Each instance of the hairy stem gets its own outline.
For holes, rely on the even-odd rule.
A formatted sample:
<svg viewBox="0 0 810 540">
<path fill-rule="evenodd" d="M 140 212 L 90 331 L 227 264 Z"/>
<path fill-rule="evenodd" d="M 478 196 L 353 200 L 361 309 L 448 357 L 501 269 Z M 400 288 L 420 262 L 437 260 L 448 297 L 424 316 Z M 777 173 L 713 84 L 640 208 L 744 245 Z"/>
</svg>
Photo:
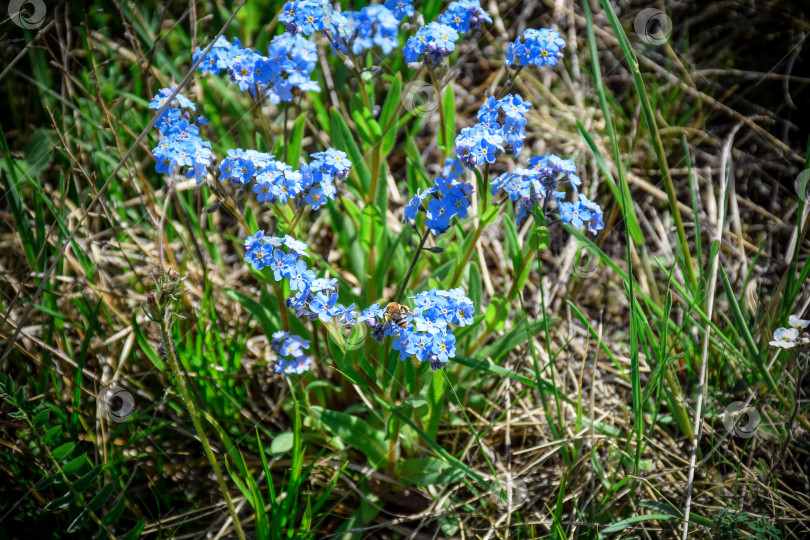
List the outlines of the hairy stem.
<svg viewBox="0 0 810 540">
<path fill-rule="evenodd" d="M 430 233 L 430 229 L 427 228 L 414 255 L 412 262 L 404 279 L 400 286 L 395 303 L 400 303 L 408 284 L 410 278 L 414 270 L 419 258 L 419 256 Z"/>
<path fill-rule="evenodd" d="M 240 540 L 244 540 L 245 536 L 240 523 L 225 480 L 201 423 L 199 415 L 188 389 L 176 355 L 173 342 L 170 333 L 171 320 L 172 314 L 168 311 L 159 323 L 160 331 L 160 337 L 164 347 L 166 358 L 171 368 L 173 376 L 176 381 L 182 399 L 189 413 L 193 424 L 217 479 L 221 491 L 224 498 L 237 535 Z"/>
</svg>

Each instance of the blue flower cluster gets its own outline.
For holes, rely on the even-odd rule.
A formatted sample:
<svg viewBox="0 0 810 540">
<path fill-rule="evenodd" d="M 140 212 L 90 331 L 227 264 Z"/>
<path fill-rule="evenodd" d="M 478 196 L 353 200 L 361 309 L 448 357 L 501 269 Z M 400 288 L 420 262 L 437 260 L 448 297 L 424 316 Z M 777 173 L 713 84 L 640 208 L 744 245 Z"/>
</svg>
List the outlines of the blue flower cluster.
<svg viewBox="0 0 810 540">
<path fill-rule="evenodd" d="M 201 182 L 206 172 L 206 167 L 211 164 L 213 157 L 210 142 L 204 140 L 200 137 L 198 124 L 203 124 L 207 121 L 201 116 L 191 119 L 191 113 L 182 109 L 195 110 L 195 105 L 186 97 L 178 93 L 172 104 L 177 106 L 165 111 L 156 124 L 161 136 L 160 143 L 151 151 L 156 162 L 156 171 L 161 174 L 170 175 L 174 173 L 178 167 L 188 167 L 186 178 L 196 178 L 197 184 Z M 176 87 L 161 89 L 149 104 L 149 108 L 158 110 L 163 106 L 174 91 Z"/>
<path fill-rule="evenodd" d="M 306 264 L 300 260 L 302 256 L 306 256 L 307 245 L 287 235 L 283 238 L 265 235 L 264 231 L 260 230 L 253 235 L 247 237 L 244 244 L 246 249 L 245 260 L 252 265 L 255 270 L 259 271 L 266 267 L 270 267 L 273 271 L 275 281 L 280 281 L 284 278 L 290 278 L 290 288 L 296 291 L 294 277 L 299 272 L 306 272 Z M 281 247 L 286 247 L 286 253 Z M 314 279 L 314 272 L 310 276 Z"/>
<path fill-rule="evenodd" d="M 439 65 L 443 59 L 451 54 L 455 48 L 455 43 L 459 38 L 459 33 L 454 27 L 438 22 L 431 22 L 417 31 L 416 35 L 409 38 L 403 50 L 404 59 L 408 62 L 417 62 L 421 56 L 428 64 Z"/>
<path fill-rule="evenodd" d="M 413 0 L 385 0 L 384 6 L 391 11 L 396 19 L 400 21 L 406 17 L 413 17 L 414 13 L 414 8 L 412 4 Z"/>
<path fill-rule="evenodd" d="M 219 164 L 220 180 L 230 179 L 232 184 L 244 186 L 254 179 L 256 183 L 251 190 L 256 194 L 258 202 L 279 203 L 283 204 L 290 200 L 295 200 L 298 206 L 309 205 L 316 211 L 330 199 L 334 200 L 337 190 L 334 181 L 343 180 L 348 176 L 351 163 L 344 152 L 330 148 L 325 151 L 312 154 L 310 163 L 301 165 L 300 169 L 296 171 L 286 163 L 275 160 L 273 155 L 252 150 L 232 149 L 227 151 L 227 157 Z"/>
<path fill-rule="evenodd" d="M 434 235 L 438 236 L 446 232 L 450 225 L 451 220 L 455 215 L 462 219 L 466 217 L 470 203 L 470 197 L 473 191 L 473 185 L 456 180 L 464 170 L 459 161 L 453 158 L 448 158 L 442 172 L 442 176 L 438 177 L 435 184 L 430 188 L 418 191 L 405 208 L 403 222 L 413 225 L 419 211 L 425 212 L 426 216 L 425 223 Z M 432 196 L 426 208 L 423 201 Z"/>
<path fill-rule="evenodd" d="M 459 39 L 460 35 L 479 28 L 484 21 L 492 23 L 492 19 L 480 6 L 479 0 L 459 0 L 451 2 L 447 9 L 439 17 L 437 22 L 430 23 L 418 30 L 415 36 L 409 38 L 403 50 L 404 59 L 409 63 L 419 61 L 420 57 L 429 64 L 438 65 L 455 50 L 455 42 Z"/>
<path fill-rule="evenodd" d="M 282 13 L 278 17 L 280 23 L 284 24 L 287 32 L 291 34 L 301 34 L 310 35 L 316 31 L 323 31 L 331 13 L 331 6 L 328 2 L 321 0 L 295 0 L 284 5 Z"/>
<path fill-rule="evenodd" d="M 457 156 L 463 164 L 472 169 L 481 164 L 494 162 L 497 157 L 504 152 L 503 142 L 512 146 L 515 158 L 520 154 L 526 135 L 525 130 L 526 122 L 525 115 L 532 106 L 529 102 L 524 100 L 518 95 L 510 94 L 499 100 L 491 97 L 482 105 L 478 112 L 478 123 L 472 127 L 463 128 L 455 140 Z"/>
<path fill-rule="evenodd" d="M 312 80 L 310 76 L 316 65 L 318 57 L 316 44 L 297 34 L 285 34 L 274 37 L 268 48 L 268 55 L 264 56 L 251 49 L 242 47 L 241 42 L 237 39 L 232 43 L 223 37 L 219 38 L 199 66 L 200 72 L 218 74 L 222 69 L 227 72 L 231 80 L 243 91 L 250 90 L 254 96 L 258 92 L 267 96 L 273 104 L 283 101 L 291 101 L 297 92 L 321 91 L 317 81 Z M 193 58 L 195 62 L 204 52 L 198 47 Z"/>
<path fill-rule="evenodd" d="M 344 152 L 330 148 L 323 152 L 314 153 L 309 157 L 313 160 L 308 164 L 302 164 L 299 170 L 295 171 L 288 165 L 278 161 L 273 162 L 256 174 L 256 184 L 253 188 L 259 202 L 284 203 L 294 198 L 299 206 L 307 204 L 314 210 L 319 209 L 329 199 L 334 200 L 337 191 L 334 184 L 334 180 L 344 180 L 348 175 L 351 162 Z"/>
<path fill-rule="evenodd" d="M 338 286 L 337 279 L 316 278 L 315 272 L 307 268 L 306 263 L 300 258 L 307 256 L 305 244 L 287 235 L 283 238 L 268 236 L 260 230 L 245 240 L 246 253 L 245 260 L 252 265 L 255 270 L 261 270 L 266 266 L 272 268 L 275 281 L 289 279 L 290 291 L 298 292 L 286 300 L 287 306 L 295 310 L 298 318 L 320 319 L 324 323 L 332 322 L 351 329 L 356 323 L 357 313 L 353 311 L 354 305 L 345 307 L 338 303 Z M 287 251 L 282 250 L 282 246 L 286 246 Z"/>
<path fill-rule="evenodd" d="M 345 53 L 350 49 L 353 54 L 357 55 L 376 46 L 380 47 L 384 53 L 388 54 L 396 48 L 399 44 L 398 38 L 400 19 L 396 17 L 393 11 L 382 5 L 365 6 L 360 12 L 348 11 L 332 16 L 332 44 L 335 49 Z"/>
<path fill-rule="evenodd" d="M 446 10 L 438 17 L 438 22 L 448 25 L 452 27 L 461 34 L 480 28 L 482 22 L 492 23 L 491 17 L 482 9 L 478 0 L 461 0 L 451 2 Z"/>
<path fill-rule="evenodd" d="M 576 174 L 576 167 L 572 159 L 564 160 L 553 154 L 530 158 L 527 168 L 518 168 L 500 175 L 491 182 L 491 195 L 503 190 L 512 201 L 520 201 L 520 208 L 516 217 L 518 225 L 542 199 L 549 198 L 556 200 L 562 223 L 569 223 L 578 228 L 584 225 L 593 234 L 604 227 L 602 210 L 597 204 L 588 200 L 583 194 L 579 193 L 580 179 Z M 562 202 L 566 195 L 565 191 L 558 191 L 563 184 L 571 185 L 574 194 L 579 198 L 576 202 Z"/>
<path fill-rule="evenodd" d="M 464 295 L 464 291 L 459 288 L 448 291 L 434 289 L 418 294 L 414 299 L 413 318 L 408 317 L 408 325 L 404 328 L 385 322 L 385 308 L 381 308 L 379 304 L 375 304 L 362 311 L 358 319 L 372 329 L 372 335 L 378 342 L 382 342 L 384 336 L 394 336 L 393 348 L 399 351 L 402 360 L 414 356 L 421 362 L 429 361 L 432 369 L 439 369 L 445 365 L 449 359 L 455 356 L 455 337 L 450 328 L 451 324 L 462 326 L 472 324 L 475 309 L 471 300 Z"/>
<path fill-rule="evenodd" d="M 245 150 L 239 148 L 227 150 L 227 157 L 220 162 L 219 169 L 220 174 L 219 177 L 220 181 L 231 180 L 232 185 L 245 185 L 255 178 L 260 171 L 264 172 L 267 168 L 273 169 L 286 164 L 275 161 L 274 156 L 267 153 L 259 152 L 251 149 Z"/>
<path fill-rule="evenodd" d="M 285 4 L 279 19 L 289 33 L 309 35 L 322 30 L 329 38 L 334 48 L 345 53 L 351 50 L 355 56 L 378 45 L 386 55 L 398 46 L 399 23 L 404 17 L 413 15 L 413 7 L 410 0 L 390 0 L 384 5 L 373 5 L 364 7 L 361 11 L 335 11 L 329 2 L 321 0 L 295 0 Z"/>
<path fill-rule="evenodd" d="M 336 279 L 314 278 L 314 273 L 310 276 L 295 276 L 299 281 L 297 294 L 287 299 L 287 306 L 295 310 L 297 318 L 318 319 L 324 323 L 332 323 L 351 330 L 355 325 L 357 320 L 357 313 L 354 309 L 354 304 L 347 307 L 338 302 L 339 287 Z"/>
<path fill-rule="evenodd" d="M 276 331 L 272 336 L 271 347 L 278 355 L 278 360 L 274 367 L 275 373 L 282 373 L 286 375 L 294 374 L 300 374 L 310 369 L 312 357 L 304 351 L 310 347 L 310 342 L 296 335 L 291 335 L 288 331 Z"/>
<path fill-rule="evenodd" d="M 552 29 L 526 29 L 523 35 L 523 41 L 519 38 L 510 44 L 506 52 L 505 61 L 507 65 L 513 65 L 516 61 L 522 66 L 533 64 L 539 67 L 547 65 L 555 66 L 563 57 L 563 50 L 566 44 L 558 32 Z"/>
</svg>

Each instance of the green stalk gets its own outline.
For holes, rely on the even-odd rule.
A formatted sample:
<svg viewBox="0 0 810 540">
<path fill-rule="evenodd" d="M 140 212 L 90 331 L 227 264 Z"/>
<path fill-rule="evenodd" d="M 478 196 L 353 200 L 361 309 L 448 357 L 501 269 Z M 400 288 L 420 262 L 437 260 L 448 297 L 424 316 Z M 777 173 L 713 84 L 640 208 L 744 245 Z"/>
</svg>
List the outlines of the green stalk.
<svg viewBox="0 0 810 540">
<path fill-rule="evenodd" d="M 429 227 L 425 232 L 420 241 L 420 243 L 414 255 L 412 262 L 404 279 L 400 286 L 396 299 L 396 303 L 400 303 L 408 284 L 410 278 L 414 270 L 425 243 L 430 233 Z"/>
<path fill-rule="evenodd" d="M 450 288 L 456 287 L 463 271 L 472 254 L 476 247 L 484 228 L 493 220 L 495 216 L 491 216 L 492 219 L 487 219 L 486 211 L 489 205 L 489 191 L 488 187 L 489 173 L 489 162 L 484 166 L 484 174 L 482 184 L 482 193 L 483 201 L 482 205 L 481 216 L 474 232 L 473 238 L 464 253 L 461 259 L 455 268 L 450 284 Z"/>
<path fill-rule="evenodd" d="M 443 145 L 446 138 L 444 131 L 448 128 L 445 124 L 444 105 L 441 95 L 441 89 L 437 79 L 435 76 L 432 64 L 428 64 L 429 66 L 428 70 L 432 83 L 434 89 L 436 93 L 440 120 L 439 129 L 437 134 L 437 138 Z M 448 149 L 446 148 L 441 151 L 441 163 L 444 163 L 444 160 L 447 156 Z"/>
<path fill-rule="evenodd" d="M 601 0 L 603 8 L 608 16 L 611 25 L 630 68 L 635 86 L 647 126 L 651 136 L 654 150 L 664 180 L 668 201 L 675 223 L 677 234 L 684 256 L 684 264 L 687 276 L 693 289 L 697 287 L 697 279 L 680 211 L 676 194 L 656 118 L 648 96 L 644 82 L 639 69 L 639 62 L 610 2 L 606 0 Z"/>
<path fill-rule="evenodd" d="M 233 523 L 237 536 L 240 540 L 245 540 L 244 534 L 223 475 L 203 428 L 200 417 L 185 381 L 184 374 L 176 354 L 174 343 L 171 337 L 171 325 L 174 314 L 170 307 L 172 303 L 176 302 L 176 296 L 180 291 L 180 285 L 183 279 L 175 271 L 160 276 L 155 293 L 148 294 L 145 310 L 151 320 L 158 323 L 161 342 L 165 353 L 165 357 L 169 364 L 181 396 L 215 475 Z"/>
</svg>

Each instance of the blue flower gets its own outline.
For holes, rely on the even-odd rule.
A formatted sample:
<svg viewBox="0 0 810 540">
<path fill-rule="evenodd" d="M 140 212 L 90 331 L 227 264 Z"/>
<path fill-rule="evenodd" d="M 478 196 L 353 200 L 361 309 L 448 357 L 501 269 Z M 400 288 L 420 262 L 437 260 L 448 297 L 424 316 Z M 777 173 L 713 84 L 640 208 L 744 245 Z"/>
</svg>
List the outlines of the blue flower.
<svg viewBox="0 0 810 540">
<path fill-rule="evenodd" d="M 407 62 L 414 62 L 423 56 L 425 61 L 434 65 L 440 64 L 444 58 L 450 55 L 455 48 L 455 43 L 459 38 L 459 33 L 453 27 L 437 22 L 432 22 L 418 30 L 416 35 L 410 38 L 403 49 L 403 54 Z"/>
<path fill-rule="evenodd" d="M 251 250 L 254 246 L 263 244 L 264 235 L 264 231 L 259 229 L 254 235 L 248 236 L 245 240 L 244 245 L 247 250 Z"/>
<path fill-rule="evenodd" d="M 405 352 L 410 356 L 416 356 L 417 359 L 422 362 L 426 361 L 432 349 L 432 344 L 433 338 L 431 334 L 413 334 L 409 337 Z"/>
<path fill-rule="evenodd" d="M 590 214 L 590 218 L 587 220 L 586 225 L 587 230 L 592 234 L 596 234 L 600 230 L 604 228 L 603 216 L 603 212 L 597 203 L 591 201 L 584 195 L 580 193 L 578 196 L 580 203 Z"/>
<path fill-rule="evenodd" d="M 154 97 L 148 106 L 151 109 L 160 110 L 171 95 L 176 90 L 177 86 L 169 88 L 162 88 Z M 193 111 L 196 110 L 194 103 L 180 93 L 175 96 L 174 100 L 179 108 L 186 108 Z"/>
<path fill-rule="evenodd" d="M 401 20 L 406 17 L 413 17 L 414 13 L 414 8 L 412 4 L 412 0 L 385 0 L 384 6 L 391 11 L 393 15 L 397 20 Z"/>
<path fill-rule="evenodd" d="M 446 178 L 450 180 L 454 180 L 458 178 L 464 172 L 464 168 L 461 162 L 458 158 L 446 158 L 444 165 L 441 171 L 441 176 Z"/>
<path fill-rule="evenodd" d="M 283 101 L 290 101 L 294 98 L 293 90 L 297 89 L 302 92 L 311 91 L 321 91 L 318 83 L 309 77 L 315 68 L 317 59 L 317 48 L 316 44 L 297 34 L 281 34 L 272 40 L 268 49 L 268 55 L 264 56 L 254 50 L 242 47 L 238 39 L 231 43 L 221 37 L 200 65 L 200 71 L 217 74 L 222 70 L 226 71 L 231 81 L 238 85 L 242 91 L 249 91 L 254 95 L 262 94 L 267 96 L 273 104 Z M 301 24 L 310 24 L 309 19 L 321 8 L 312 2 L 303 2 L 310 6 L 310 15 L 302 15 Z M 194 58 L 195 62 L 203 52 L 198 48 Z M 302 2 L 294 2 L 289 5 Z"/>
<path fill-rule="evenodd" d="M 399 351 L 401 360 L 404 360 L 408 357 L 414 354 L 407 352 L 410 342 L 416 339 L 417 335 L 409 329 L 405 328 L 400 330 L 399 332 L 395 337 L 392 344 L 393 349 Z"/>
<path fill-rule="evenodd" d="M 151 151 L 156 163 L 156 172 L 167 175 L 174 174 L 178 168 L 189 167 L 185 175 L 188 178 L 195 178 L 198 184 L 202 181 L 213 158 L 210 142 L 203 140 L 199 135 L 199 127 L 189 122 L 189 113 L 182 112 L 180 108 L 176 108 L 165 112 L 157 124 L 158 130 L 162 137 L 157 146 Z M 174 89 L 162 89 L 149 105 L 152 108 L 160 108 Z M 184 97 L 178 95 L 175 101 L 180 107 L 193 109 L 194 105 Z"/>
<path fill-rule="evenodd" d="M 358 55 L 376 46 L 380 47 L 385 54 L 389 54 L 398 44 L 399 24 L 402 17 L 398 17 L 395 11 L 388 8 L 388 1 L 385 6 L 381 5 L 372 5 L 364 7 L 360 12 L 348 11 L 331 15 L 327 31 L 330 35 L 331 43 L 335 50 L 345 53 L 351 50 L 354 55 Z M 413 10 L 412 6 L 408 6 L 412 15 Z M 403 11 L 407 10 L 403 4 Z"/>
<path fill-rule="evenodd" d="M 336 291 L 338 287 L 337 278 L 328 279 L 324 278 L 318 278 L 313 280 L 311 285 L 313 292 L 323 291 L 327 290 L 332 289 Z"/>
<path fill-rule="evenodd" d="M 251 264 L 255 270 L 260 271 L 272 261 L 273 257 L 273 251 L 272 246 L 266 244 L 262 245 L 254 244 L 247 253 L 245 258 L 247 262 Z"/>
<path fill-rule="evenodd" d="M 377 303 L 360 312 L 358 320 L 365 322 L 372 330 L 372 335 L 378 342 L 382 342 L 383 335 L 394 336 L 393 349 L 399 351 L 402 360 L 414 356 L 421 362 L 428 361 L 433 369 L 437 369 L 445 364 L 451 358 L 455 356 L 455 338 L 448 324 L 457 324 L 464 325 L 472 323 L 474 310 L 471 300 L 465 296 L 464 291 L 460 288 L 447 291 L 435 289 L 422 292 L 414 297 L 413 318 L 409 317 L 405 328 L 394 325 L 386 325 L 381 329 L 384 312 Z"/>
<path fill-rule="evenodd" d="M 274 273 L 274 279 L 279 282 L 283 277 L 290 278 L 292 269 L 296 263 L 296 257 L 292 254 L 286 254 L 278 248 L 273 253 L 272 261 L 269 264 Z"/>
<path fill-rule="evenodd" d="M 303 242 L 299 241 L 295 239 L 289 235 L 285 235 L 284 242 L 287 247 L 291 250 L 299 254 L 306 256 L 307 245 Z"/>
<path fill-rule="evenodd" d="M 357 319 L 364 321 L 367 325 L 371 326 L 376 323 L 382 320 L 385 312 L 385 308 L 381 308 L 379 303 L 375 303 L 370 306 L 362 311 Z"/>
<path fill-rule="evenodd" d="M 451 2 L 446 11 L 439 16 L 439 22 L 443 23 L 452 27 L 460 33 L 466 33 L 472 29 L 476 29 L 480 27 L 481 23 L 485 21 L 491 23 L 492 21 L 491 17 L 481 8 L 478 0 L 462 0 Z"/>
<path fill-rule="evenodd" d="M 295 263 L 294 269 L 291 271 L 290 282 L 290 290 L 296 290 L 303 289 L 309 285 L 315 277 L 315 273 L 311 270 L 308 270 L 305 261 L 300 260 Z"/>
<path fill-rule="evenodd" d="M 268 182 L 261 182 L 263 183 L 258 183 L 253 186 L 252 191 L 257 194 L 257 201 L 261 203 L 262 202 L 269 202 L 274 196 L 272 192 L 272 184 Z"/>
<path fill-rule="evenodd" d="M 473 316 L 475 309 L 472 301 L 467 298 L 458 301 L 456 308 L 457 324 L 461 326 L 465 326 L 473 323 Z"/>
<path fill-rule="evenodd" d="M 420 313 L 414 317 L 414 322 L 416 326 L 416 330 L 420 332 L 425 332 L 429 334 L 438 334 L 444 332 L 447 326 L 447 320 L 442 317 L 440 307 L 434 307 L 429 310 Z"/>
<path fill-rule="evenodd" d="M 522 66 L 533 64 L 538 66 L 551 65 L 556 65 L 558 61 L 563 58 L 563 50 L 566 45 L 560 34 L 552 29 L 527 29 L 523 35 L 523 41 L 519 38 L 509 45 L 505 59 L 506 65 L 513 65 L 516 61 Z"/>
<path fill-rule="evenodd" d="M 456 337 L 451 333 L 447 333 L 445 334 L 439 334 L 433 337 L 431 351 L 442 364 L 446 364 L 449 359 L 455 356 L 455 347 Z"/>
<path fill-rule="evenodd" d="M 332 318 L 333 314 L 333 310 L 338 299 L 337 293 L 333 293 L 328 296 L 322 292 L 316 294 L 314 299 L 309 302 L 309 308 L 313 313 L 317 314 L 319 319 L 324 322 L 329 322 Z"/>
<path fill-rule="evenodd" d="M 317 30 L 323 30 L 327 22 L 326 15 L 331 12 L 331 6 L 328 2 L 313 0 L 298 0 L 284 4 L 283 12 L 279 16 L 279 21 L 285 25 L 287 32 L 292 34 L 301 33 L 308 35 L 313 33 Z"/>
<path fill-rule="evenodd" d="M 278 353 L 278 358 L 274 368 L 275 373 L 292 374 L 300 374 L 310 369 L 312 357 L 305 353 L 305 349 L 309 349 L 311 343 L 296 335 L 292 335 L 285 331 L 279 331 L 272 334 L 271 349 Z"/>
</svg>

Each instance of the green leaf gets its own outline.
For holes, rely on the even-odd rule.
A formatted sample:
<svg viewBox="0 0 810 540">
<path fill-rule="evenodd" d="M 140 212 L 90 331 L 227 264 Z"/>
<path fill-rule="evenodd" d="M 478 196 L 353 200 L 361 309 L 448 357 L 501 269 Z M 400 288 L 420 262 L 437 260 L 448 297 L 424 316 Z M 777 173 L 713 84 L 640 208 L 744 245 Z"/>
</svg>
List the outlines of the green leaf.
<svg viewBox="0 0 810 540">
<path fill-rule="evenodd" d="M 70 534 L 74 533 L 81 529 L 87 522 L 90 516 L 87 510 L 82 510 L 79 514 L 74 520 L 68 527 L 66 533 Z"/>
<path fill-rule="evenodd" d="M 600 539 L 605 538 L 610 534 L 621 531 L 631 525 L 639 522 L 652 520 L 657 521 L 665 521 L 673 518 L 671 516 L 664 514 L 651 514 L 647 515 L 633 516 L 633 517 L 621 520 L 601 530 L 599 537 Z"/>
<path fill-rule="evenodd" d="M 38 427 L 43 424 L 48 420 L 50 413 L 50 409 L 44 409 L 35 416 L 32 421 L 34 427 Z"/>
<path fill-rule="evenodd" d="M 428 413 L 427 432 L 428 436 L 435 440 L 436 439 L 445 403 L 444 395 L 445 393 L 445 386 L 446 376 L 439 370 L 435 370 L 433 374 L 427 394 L 430 405 Z"/>
<path fill-rule="evenodd" d="M 65 475 L 70 475 L 75 473 L 81 469 L 84 464 L 90 463 L 85 452 L 66 464 L 61 468 Z"/>
<path fill-rule="evenodd" d="M 52 452 L 52 456 L 55 460 L 60 461 L 68 456 L 73 450 L 75 447 L 75 443 L 69 442 L 62 445 L 57 448 Z"/>
<path fill-rule="evenodd" d="M 277 313 L 273 313 L 269 308 L 244 294 L 242 292 L 231 289 L 226 289 L 226 293 L 238 302 L 250 313 L 256 317 L 264 332 L 267 336 L 271 336 L 276 330 L 280 328 L 280 321 Z"/>
<path fill-rule="evenodd" d="M 72 491 L 68 491 L 63 495 L 55 499 L 48 503 L 45 507 L 45 511 L 53 511 L 61 509 L 66 507 L 72 503 L 75 498 Z"/>
<path fill-rule="evenodd" d="M 99 475 L 103 469 L 102 465 L 97 465 L 87 473 L 73 483 L 73 486 L 77 491 L 82 492 L 86 490 L 91 484 Z"/>
<path fill-rule="evenodd" d="M 625 181 L 620 184 L 617 184 L 605 159 L 597 147 L 592 137 L 585 129 L 581 122 L 577 121 L 577 125 L 580 133 L 591 151 L 599 168 L 608 182 L 615 199 L 619 204 L 623 211 L 623 215 L 627 217 L 628 230 L 634 242 L 642 246 L 645 240 L 639 224 L 632 198 L 629 191 L 629 187 Z M 623 175 L 623 166 L 620 162 L 615 165 L 622 168 L 619 174 Z M 619 190 L 624 190 L 624 197 Z M 609 129 L 613 129 L 611 124 Z"/>
<path fill-rule="evenodd" d="M 270 453 L 274 455 L 282 455 L 292 450 L 294 434 L 291 432 L 284 432 L 275 436 L 271 442 Z"/>
<path fill-rule="evenodd" d="M 395 144 L 397 131 L 397 124 L 394 120 L 393 116 L 399 105 L 401 99 L 402 87 L 402 80 L 401 75 L 398 71 L 396 76 L 393 80 L 381 112 L 379 121 L 384 131 L 382 134 L 383 138 L 382 155 L 387 156 L 392 150 Z"/>
<path fill-rule="evenodd" d="M 378 232 L 384 228 L 384 216 L 381 215 L 376 205 L 369 204 L 364 207 L 361 213 L 360 220 L 360 243 L 366 253 L 376 244 L 375 230 Z"/>
<path fill-rule="evenodd" d="M 505 297 L 498 295 L 492 297 L 485 313 L 485 319 L 487 327 L 494 331 L 499 331 L 504 328 L 510 309 L 510 303 Z"/>
<path fill-rule="evenodd" d="M 505 232 L 506 242 L 510 258 L 513 266 L 513 270 L 517 272 L 522 264 L 524 256 L 518 237 L 518 232 L 514 220 L 504 215 L 501 221 Z M 533 243 L 528 245 L 533 247 Z M 534 230 L 535 226 L 531 229 Z"/>
<path fill-rule="evenodd" d="M 126 499 L 124 496 L 119 496 L 119 497 L 115 504 L 102 518 L 102 522 L 107 525 L 111 525 L 116 523 L 121 516 L 125 507 Z"/>
<path fill-rule="evenodd" d="M 413 408 L 413 409 L 417 409 L 426 405 L 428 405 L 428 401 L 426 399 L 418 397 L 409 396 L 403 400 L 403 404 L 407 405 Z"/>
<path fill-rule="evenodd" d="M 417 174 L 421 180 L 420 185 L 426 185 L 430 182 L 430 178 L 426 170 L 422 160 L 421 153 L 413 137 L 407 135 L 405 146 L 406 154 L 408 158 L 407 164 L 408 170 Z"/>
<path fill-rule="evenodd" d="M 146 523 L 146 518 L 141 518 L 136 525 L 136 526 L 119 540 L 135 540 L 140 538 L 142 532 L 145 527 Z"/>
<path fill-rule="evenodd" d="M 445 462 L 439 459 L 432 457 L 416 458 L 405 459 L 400 462 L 398 466 L 398 471 L 400 479 L 405 483 L 424 487 L 431 485 L 440 485 L 462 481 L 464 477 L 463 471 L 449 465 Z"/>
<path fill-rule="evenodd" d="M 359 182 L 358 188 L 364 193 L 368 192 L 370 186 L 371 176 L 363 154 L 355 141 L 350 129 L 343 117 L 342 113 L 336 109 L 332 108 L 330 112 L 331 124 L 331 138 L 333 145 L 336 149 L 345 151 L 352 162 L 351 172 L 358 178 Z"/>
<path fill-rule="evenodd" d="M 370 463 L 375 466 L 380 466 L 386 462 L 387 449 L 385 442 L 385 436 L 383 432 L 371 426 L 362 419 L 343 413 L 313 406 L 312 412 L 317 420 L 329 431 L 343 441 L 364 453 L 368 458 Z"/>
<path fill-rule="evenodd" d="M 299 159 L 300 159 L 301 147 L 306 119 L 306 113 L 301 113 L 296 120 L 289 138 L 287 149 L 287 163 L 295 169 L 297 170 L 300 166 Z"/>
<path fill-rule="evenodd" d="M 352 116 L 358 133 L 365 147 L 367 148 L 374 144 L 375 140 L 372 136 L 371 131 L 368 124 L 360 111 L 356 110 L 352 110 Z"/>
<path fill-rule="evenodd" d="M 465 475 L 469 475 L 481 485 L 488 489 L 492 487 L 483 477 L 450 454 L 440 445 L 430 437 L 408 418 L 377 396 L 372 396 L 384 407 L 399 418 L 402 421 L 409 425 L 421 438 L 443 458 L 449 463 L 461 471 Z"/>
<path fill-rule="evenodd" d="M 518 345 L 527 341 L 526 329 L 521 325 L 516 325 L 497 339 L 491 344 L 481 349 L 480 358 L 484 359 L 490 357 L 496 363 L 504 356 Z M 534 335 L 542 330 L 543 326 L 543 319 L 539 318 L 529 322 L 530 332 Z M 548 323 L 556 322 L 551 317 Z"/>
<path fill-rule="evenodd" d="M 88 504 L 88 508 L 92 511 L 96 511 L 104 505 L 110 497 L 113 491 L 114 486 L 115 485 L 111 482 L 103 486 L 96 496 L 95 495 Z"/>
<path fill-rule="evenodd" d="M 35 270 L 36 252 L 40 246 L 34 241 L 34 234 L 31 228 L 29 216 L 22 202 L 20 191 L 19 179 L 16 169 L 17 165 L 11 157 L 11 153 L 8 147 L 3 130 L 0 128 L 0 151 L 4 158 L 6 174 L 0 174 L 0 178 L 4 183 L 7 203 L 10 207 L 26 258 L 30 269 Z"/>
<path fill-rule="evenodd" d="M 444 119 L 445 123 L 443 131 L 444 138 L 443 143 L 444 148 L 449 151 L 454 147 L 455 141 L 455 106 L 456 106 L 453 87 L 450 83 L 445 87 L 444 104 L 443 102 L 444 112 Z"/>
<path fill-rule="evenodd" d="M 24 152 L 25 173 L 32 178 L 38 178 L 51 162 L 54 151 L 53 141 L 48 130 L 39 129 L 31 135 L 26 144 Z"/>
<path fill-rule="evenodd" d="M 469 297 L 478 312 L 480 312 L 482 299 L 482 279 L 481 274 L 478 268 L 478 262 L 473 261 L 470 266 L 468 287 L 469 285 Z"/>
<path fill-rule="evenodd" d="M 550 236 L 548 227 L 544 226 L 533 226 L 529 236 L 527 246 L 531 248 L 544 249 L 550 245 Z"/>
</svg>

